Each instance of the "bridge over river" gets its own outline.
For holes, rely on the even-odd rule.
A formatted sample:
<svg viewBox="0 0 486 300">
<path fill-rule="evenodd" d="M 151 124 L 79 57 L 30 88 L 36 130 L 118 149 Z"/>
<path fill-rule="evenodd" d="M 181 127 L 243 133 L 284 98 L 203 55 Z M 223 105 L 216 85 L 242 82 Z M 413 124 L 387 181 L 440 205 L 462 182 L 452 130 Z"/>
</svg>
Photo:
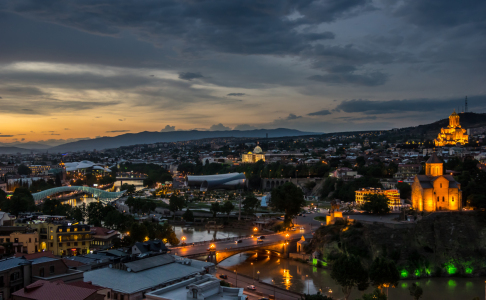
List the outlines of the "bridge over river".
<svg viewBox="0 0 486 300">
<path fill-rule="evenodd" d="M 63 187 L 58 187 L 45 190 L 37 193 L 33 193 L 32 195 L 36 203 L 37 204 L 41 203 L 43 199 L 45 199 L 51 196 L 59 193 L 70 192 L 82 192 L 87 194 L 91 194 L 94 198 L 98 198 L 102 202 L 106 204 L 119 198 L 124 195 L 126 191 L 114 192 L 110 192 L 103 190 L 91 187 L 81 186 L 61 186 Z"/>
<path fill-rule="evenodd" d="M 257 237 L 264 234 L 258 234 L 253 237 L 238 238 L 238 237 L 212 242 L 210 241 L 200 242 L 183 246 L 169 248 L 173 254 L 184 257 L 193 258 L 201 258 L 205 260 L 211 261 L 217 264 L 227 258 L 236 254 L 249 251 L 265 253 L 281 257 L 288 257 L 288 252 L 296 252 L 296 242 L 302 237 L 303 231 L 288 231 L 283 233 L 271 234 L 266 235 L 262 242 L 257 242 Z M 242 242 L 237 243 L 238 239 Z"/>
</svg>

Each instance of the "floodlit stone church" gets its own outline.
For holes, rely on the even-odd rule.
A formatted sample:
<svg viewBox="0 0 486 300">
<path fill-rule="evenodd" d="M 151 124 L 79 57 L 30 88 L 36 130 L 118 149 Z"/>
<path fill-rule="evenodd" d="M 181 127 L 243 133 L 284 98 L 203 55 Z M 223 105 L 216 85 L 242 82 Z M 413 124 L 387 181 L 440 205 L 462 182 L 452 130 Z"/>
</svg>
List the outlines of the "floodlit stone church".
<svg viewBox="0 0 486 300">
<path fill-rule="evenodd" d="M 437 138 L 434 140 L 435 146 L 440 147 L 450 145 L 455 146 L 458 144 L 464 145 L 464 144 L 468 143 L 468 136 L 466 133 L 466 129 L 463 129 L 460 124 L 460 118 L 458 114 L 454 111 L 449 117 L 449 124 L 447 128 L 441 128 L 441 132 L 439 133 Z"/>
<path fill-rule="evenodd" d="M 460 183 L 456 181 L 452 175 L 442 175 L 444 174 L 442 161 L 433 153 L 432 155 L 426 163 L 426 175 L 416 175 L 412 187 L 412 205 L 415 210 L 429 212 L 441 210 L 446 210 L 457 211 L 462 209 L 462 193 Z"/>
</svg>

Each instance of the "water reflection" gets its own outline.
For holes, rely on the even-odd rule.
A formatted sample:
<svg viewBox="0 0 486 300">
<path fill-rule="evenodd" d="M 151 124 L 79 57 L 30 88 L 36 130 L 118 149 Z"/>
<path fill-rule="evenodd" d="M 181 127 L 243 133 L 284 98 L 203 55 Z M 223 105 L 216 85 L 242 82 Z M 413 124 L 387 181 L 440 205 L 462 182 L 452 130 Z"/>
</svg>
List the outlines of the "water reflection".
<svg viewBox="0 0 486 300">
<path fill-rule="evenodd" d="M 188 227 L 182 226 L 173 226 L 174 231 L 180 240 L 183 236 L 186 238 L 186 243 L 190 244 L 191 243 L 203 241 L 209 241 L 215 239 L 220 239 L 236 237 L 243 236 L 251 234 L 251 230 L 239 229 L 230 228 L 216 229 L 207 229 L 203 226 L 192 226 Z"/>
<path fill-rule="evenodd" d="M 309 293 L 313 294 L 319 291 L 332 295 L 336 299 L 342 298 L 343 294 L 340 287 L 334 282 L 330 276 L 330 270 L 316 267 L 301 263 L 296 261 L 269 256 L 265 253 L 256 254 L 254 253 L 242 253 L 229 258 L 221 262 L 220 266 L 230 269 L 238 268 L 238 273 L 250 276 L 258 276 L 261 281 L 272 284 L 272 279 L 277 286 L 283 288 L 303 293 Z M 434 278 L 418 280 L 414 281 L 410 280 L 399 282 L 398 288 L 389 288 L 389 299 L 398 300 L 410 300 L 411 297 L 408 289 L 414 282 L 423 288 L 424 292 L 422 300 L 432 300 L 439 299 L 443 300 L 472 299 L 475 297 L 485 298 L 485 278 Z M 362 293 L 354 289 L 349 299 L 356 299 L 361 297 Z M 372 292 L 371 288 L 365 292 Z"/>
</svg>

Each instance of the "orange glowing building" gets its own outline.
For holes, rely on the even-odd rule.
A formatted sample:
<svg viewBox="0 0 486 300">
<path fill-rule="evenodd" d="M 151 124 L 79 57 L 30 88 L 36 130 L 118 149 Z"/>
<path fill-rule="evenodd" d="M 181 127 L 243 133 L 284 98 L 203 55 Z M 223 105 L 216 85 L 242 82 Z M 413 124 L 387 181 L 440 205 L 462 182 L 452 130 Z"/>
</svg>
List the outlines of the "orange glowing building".
<svg viewBox="0 0 486 300">
<path fill-rule="evenodd" d="M 365 199 L 366 195 L 371 194 L 385 195 L 388 199 L 388 202 L 389 206 L 393 208 L 401 205 L 400 194 L 399 190 L 397 189 L 383 190 L 379 188 L 362 188 L 356 191 L 355 192 L 355 200 L 357 204 L 363 204 L 366 202 Z"/>
<path fill-rule="evenodd" d="M 462 193 L 460 183 L 457 182 L 452 175 L 444 175 L 442 162 L 434 152 L 426 163 L 426 175 L 416 175 L 412 187 L 412 205 L 415 210 L 429 212 L 441 210 L 446 210 L 457 211 L 462 209 Z"/>
<path fill-rule="evenodd" d="M 466 133 L 466 129 L 461 128 L 460 121 L 459 123 L 460 118 L 458 114 L 454 111 L 449 117 L 449 124 L 447 128 L 442 128 L 437 138 L 434 140 L 435 146 L 442 146 L 451 145 L 455 146 L 458 144 L 464 145 L 464 144 L 468 143 L 468 136 Z"/>
</svg>

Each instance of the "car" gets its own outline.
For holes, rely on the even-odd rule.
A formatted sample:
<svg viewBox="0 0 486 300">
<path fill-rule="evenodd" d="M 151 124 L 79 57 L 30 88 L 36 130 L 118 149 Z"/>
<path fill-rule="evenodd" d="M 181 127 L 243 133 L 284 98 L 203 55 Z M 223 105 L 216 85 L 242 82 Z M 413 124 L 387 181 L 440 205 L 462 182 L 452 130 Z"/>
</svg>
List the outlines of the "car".
<svg viewBox="0 0 486 300">
<path fill-rule="evenodd" d="M 257 239 L 257 245 L 259 243 L 263 243 L 263 240 L 261 239 Z"/>
<path fill-rule="evenodd" d="M 218 276 L 220 277 L 218 278 L 224 279 L 228 279 L 228 276 L 224 274 L 222 274 Z"/>
<path fill-rule="evenodd" d="M 250 285 L 246 287 L 248 288 L 246 289 L 251 290 L 256 290 L 256 287 L 254 285 Z"/>
<path fill-rule="evenodd" d="M 235 243 L 236 244 L 244 242 L 243 241 L 241 238 L 240 240 L 236 240 Z"/>
<path fill-rule="evenodd" d="M 305 228 L 304 227 L 300 227 L 300 230 L 304 230 Z"/>
<path fill-rule="evenodd" d="M 263 236 L 259 236 L 258 239 L 265 239 L 265 236 L 261 235 Z"/>
<path fill-rule="evenodd" d="M 296 227 L 292 227 L 291 229 L 292 231 L 296 231 L 297 228 Z"/>
</svg>

